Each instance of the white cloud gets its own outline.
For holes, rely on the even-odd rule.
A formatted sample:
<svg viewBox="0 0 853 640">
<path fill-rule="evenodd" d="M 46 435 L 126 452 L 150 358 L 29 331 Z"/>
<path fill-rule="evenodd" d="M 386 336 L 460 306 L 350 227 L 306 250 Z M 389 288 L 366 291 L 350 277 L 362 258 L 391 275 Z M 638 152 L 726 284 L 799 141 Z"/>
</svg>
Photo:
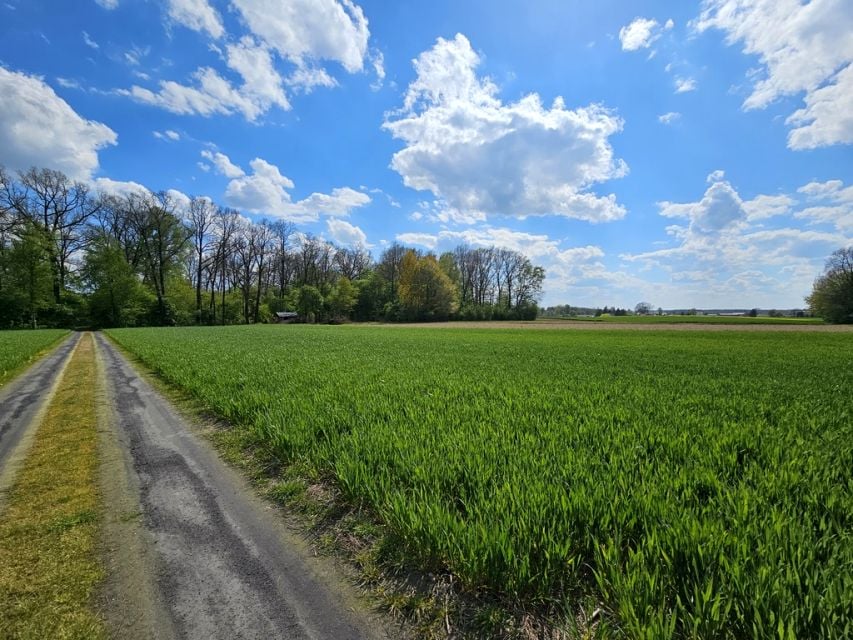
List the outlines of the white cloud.
<svg viewBox="0 0 853 640">
<path fill-rule="evenodd" d="M 150 52 L 150 47 L 141 47 L 135 46 L 131 49 L 123 54 L 127 63 L 132 66 L 139 66 L 142 58 L 146 57 Z"/>
<path fill-rule="evenodd" d="M 87 179 L 98 167 L 98 150 L 117 143 L 117 134 L 103 123 L 83 119 L 39 77 L 9 71 L 0 65 L 0 162 L 12 169 L 27 169 L 31 166 L 48 167 L 60 170 L 75 179 Z"/>
<path fill-rule="evenodd" d="M 412 244 L 425 247 L 432 250 L 438 245 L 439 239 L 437 235 L 426 233 L 409 232 L 396 235 L 396 240 L 406 245 L 410 245 Z"/>
<path fill-rule="evenodd" d="M 719 169 L 711 172 L 706 178 L 706 182 L 710 184 L 710 183 L 719 182 L 723 180 L 725 176 L 725 172 Z"/>
<path fill-rule="evenodd" d="M 835 76 L 834 83 L 826 85 L 807 94 L 804 99 L 806 107 L 796 111 L 785 122 L 796 127 L 788 135 L 788 147 L 796 150 L 809 149 L 841 143 L 853 144 L 853 62 Z"/>
<path fill-rule="evenodd" d="M 821 224 L 833 226 L 841 233 L 851 236 L 850 242 L 853 242 L 853 186 L 845 187 L 841 180 L 830 180 L 822 183 L 812 182 L 798 189 L 798 192 L 805 195 L 810 206 L 795 213 L 793 217 L 806 221 L 810 224 Z"/>
<path fill-rule="evenodd" d="M 619 37 L 623 51 L 635 51 L 642 48 L 649 48 L 661 35 L 661 26 L 656 20 L 638 17 L 628 25 L 621 28 L 619 32 Z M 664 28 L 668 30 L 672 28 L 674 24 L 670 18 L 667 22 Z"/>
<path fill-rule="evenodd" d="M 345 216 L 355 209 L 369 204 L 372 200 L 367 194 L 347 187 L 334 188 L 330 194 L 314 193 L 301 200 L 294 202 L 289 192 L 295 185 L 289 178 L 281 174 L 279 168 L 260 158 L 256 158 L 249 163 L 253 173 L 248 174 L 232 163 L 228 157 L 221 153 L 211 154 L 205 151 L 201 154 L 216 164 L 218 170 L 226 175 L 234 176 L 226 186 L 225 200 L 227 204 L 252 213 L 276 216 L 297 222 L 309 222 L 318 220 L 320 215 L 335 216 Z"/>
<path fill-rule="evenodd" d="M 658 116 L 658 120 L 663 124 L 669 125 L 674 123 L 681 118 L 681 114 L 678 112 L 668 112 Z"/>
<path fill-rule="evenodd" d="M 381 89 L 386 75 L 384 67 L 384 54 L 379 50 L 374 50 L 369 58 L 376 77 L 375 81 L 371 85 L 371 89 L 375 91 Z"/>
<path fill-rule="evenodd" d="M 82 31 L 82 35 L 84 43 L 91 48 L 96 50 L 100 48 L 97 42 L 92 39 L 86 31 Z"/>
<path fill-rule="evenodd" d="M 749 220 L 760 220 L 783 215 L 789 213 L 795 202 L 792 198 L 784 194 L 776 195 L 764 195 L 762 194 L 749 201 L 744 202 L 743 206 Z"/>
<path fill-rule="evenodd" d="M 847 197 L 842 182 L 811 183 L 799 189 L 800 197 L 784 194 L 770 195 L 760 194 L 749 200 L 743 200 L 738 192 L 721 176 L 713 182 L 699 201 L 680 204 L 665 202 L 659 203 L 661 216 L 685 219 L 688 225 L 677 224 L 666 227 L 671 240 L 664 247 L 648 252 L 620 256 L 629 263 L 640 263 L 646 271 L 659 270 L 668 276 L 668 283 L 659 283 L 659 289 L 681 301 L 693 300 L 688 306 L 783 307 L 803 306 L 802 297 L 807 294 L 827 255 L 839 247 L 853 242 L 853 191 L 846 202 L 837 199 Z M 799 221 L 824 228 L 803 229 Z"/>
<path fill-rule="evenodd" d="M 219 173 L 229 178 L 237 178 L 245 175 L 243 169 L 232 163 L 227 155 L 219 152 L 212 152 L 208 150 L 202 150 L 201 156 L 213 163 Z"/>
<path fill-rule="evenodd" d="M 140 102 L 158 106 L 174 113 L 185 115 L 195 114 L 206 116 L 217 114 L 229 115 L 237 112 L 242 113 L 247 120 L 254 121 L 270 106 L 266 98 L 242 93 L 211 67 L 198 69 L 193 75 L 198 86 L 193 87 L 184 85 L 171 81 L 161 81 L 158 93 L 135 85 L 129 90 L 118 90 L 119 94 L 129 96 Z"/>
<path fill-rule="evenodd" d="M 853 203 L 853 186 L 844 188 L 844 184 L 841 180 L 835 179 L 821 183 L 819 182 L 811 182 L 798 189 L 798 192 L 805 194 L 812 199 L 828 199 L 833 201 Z"/>
<path fill-rule="evenodd" d="M 60 77 L 56 77 L 56 83 L 65 88 L 74 89 L 82 89 L 82 87 L 78 81 L 73 79 L 66 78 Z"/>
<path fill-rule="evenodd" d="M 226 49 L 227 61 L 228 66 L 239 73 L 244 81 L 241 90 L 256 106 L 262 112 L 267 110 L 274 105 L 286 110 L 291 107 L 283 91 L 281 77 L 275 69 L 273 61 L 269 51 L 266 47 L 259 45 L 250 37 L 243 37 L 238 44 L 229 44 Z"/>
<path fill-rule="evenodd" d="M 697 83 L 692 77 L 688 77 L 684 78 L 680 77 L 675 79 L 675 93 L 684 93 L 694 91 L 697 87 Z"/>
<path fill-rule="evenodd" d="M 337 218 L 327 219 L 327 225 L 330 236 L 337 244 L 348 246 L 360 246 L 369 248 L 371 245 L 368 244 L 366 235 L 359 227 Z"/>
<path fill-rule="evenodd" d="M 704 0 L 702 11 L 694 26 L 700 32 L 713 28 L 724 30 L 728 44 L 742 43 L 744 53 L 757 56 L 762 64 L 761 73 L 755 75 L 752 92 L 743 103 L 745 109 L 763 109 L 780 97 L 804 93 L 805 107 L 792 114 L 787 123 L 793 127 L 788 139 L 788 146 L 793 149 L 808 149 L 827 145 L 853 143 L 853 70 L 853 4 L 846 0 L 813 0 L 804 4 L 798 0 Z"/>
<path fill-rule="evenodd" d="M 95 0 L 97 4 L 106 9 L 110 10 L 115 9 L 118 5 L 118 0 Z"/>
<path fill-rule="evenodd" d="M 324 60 L 337 61 L 350 73 L 362 70 L 367 50 L 369 36 L 368 23 L 361 8 L 350 0 L 232 0 L 234 5 L 251 31 L 273 48 L 284 58 L 297 63 L 304 60 Z"/>
<path fill-rule="evenodd" d="M 690 220 L 690 230 L 700 233 L 712 233 L 717 232 L 745 218 L 746 214 L 740 196 L 728 182 L 722 181 L 716 181 L 711 184 L 699 202 L 680 204 L 668 202 L 659 202 L 660 214 L 665 217 L 682 218 Z"/>
<path fill-rule="evenodd" d="M 409 214 L 408 219 L 414 221 L 419 221 L 423 218 L 423 214 L 420 212 L 415 211 Z"/>
<path fill-rule="evenodd" d="M 140 86 L 117 90 L 118 94 L 180 114 L 201 116 L 241 114 L 252 123 L 274 106 L 288 111 L 291 106 L 284 88 L 289 87 L 295 92 L 309 93 L 316 87 L 335 87 L 338 82 L 322 64 L 327 61 L 338 61 L 347 72 L 363 71 L 365 59 L 369 59 L 380 82 L 384 75 L 382 54 L 378 50 L 368 57 L 369 30 L 362 9 L 350 0 L 233 0 L 230 7 L 238 13 L 250 33 L 223 48 L 212 41 L 208 48 L 220 56 L 230 70 L 240 75 L 243 84 L 239 84 L 211 66 L 200 67 L 192 73 L 190 82 L 161 81 L 157 90 Z M 218 40 L 225 36 L 225 30 L 220 16 L 207 0 L 168 0 L 168 14 L 170 19 Z M 126 60 L 135 67 L 148 51 L 135 48 L 125 54 Z M 283 59 L 292 69 L 288 72 L 280 72 L 277 66 Z"/>
<path fill-rule="evenodd" d="M 478 77 L 475 70 L 481 60 L 465 37 L 459 33 L 452 41 L 439 38 L 434 47 L 420 55 L 414 62 L 418 77 L 409 85 L 402 110 L 388 116 L 383 126 L 406 146 L 394 154 L 391 165 L 411 188 L 431 191 L 445 206 L 452 220 L 483 220 L 487 214 L 518 216 L 559 215 L 597 222 L 621 219 L 626 213 L 613 194 L 601 197 L 588 190 L 592 185 L 625 175 L 627 168 L 623 161 L 615 159 L 608 137 L 621 130 L 622 121 L 599 104 L 568 111 L 560 97 L 547 109 L 536 94 L 529 94 L 515 103 L 505 104 L 497 97 L 497 88 L 489 78 Z"/>
<path fill-rule="evenodd" d="M 190 206 L 191 200 L 189 196 L 178 190 L 174 189 L 168 189 L 166 192 L 175 208 L 176 212 L 181 215 L 186 214 Z"/>
<path fill-rule="evenodd" d="M 152 192 L 143 185 L 133 181 L 118 181 L 107 178 L 98 178 L 93 181 L 94 189 L 102 194 L 122 197 L 130 195 L 134 195 L 146 197 Z"/>
<path fill-rule="evenodd" d="M 242 86 L 237 87 L 210 67 L 199 68 L 193 75 L 195 86 L 182 85 L 173 81 L 161 81 L 158 93 L 135 85 L 129 90 L 118 90 L 120 94 L 129 96 L 140 102 L 154 105 L 179 114 L 194 114 L 205 115 L 242 113 L 247 120 L 254 121 L 274 105 L 286 110 L 291 107 L 282 87 L 282 79 L 276 70 L 269 50 L 265 46 L 259 45 L 250 37 L 244 37 L 237 43 L 226 46 L 226 64 L 243 78 Z"/>
<path fill-rule="evenodd" d="M 194 31 L 205 32 L 215 39 L 221 38 L 225 32 L 221 19 L 217 11 L 210 6 L 206 0 L 168 0 L 168 16 L 175 22 L 183 25 Z"/>
<path fill-rule="evenodd" d="M 575 263 L 581 261 L 587 261 L 601 257 L 605 254 L 599 247 L 591 245 L 566 249 L 560 249 L 561 241 L 553 239 L 544 234 L 532 234 L 503 227 L 480 226 L 461 230 L 442 230 L 435 234 L 414 232 L 398 234 L 395 238 L 402 243 L 420 245 L 432 250 L 441 245 L 446 251 L 461 243 L 476 247 L 495 247 L 511 249 L 522 253 L 533 260 L 543 261 L 546 265 Z"/>
<path fill-rule="evenodd" d="M 287 84 L 294 89 L 305 93 L 309 93 L 316 87 L 322 87 L 331 88 L 337 86 L 337 82 L 326 70 L 321 67 L 317 67 L 300 64 L 286 79 Z"/>
<path fill-rule="evenodd" d="M 162 140 L 175 141 L 180 141 L 180 134 L 172 130 L 167 130 L 162 132 L 158 131 L 153 131 L 153 135 L 157 138 Z"/>
</svg>

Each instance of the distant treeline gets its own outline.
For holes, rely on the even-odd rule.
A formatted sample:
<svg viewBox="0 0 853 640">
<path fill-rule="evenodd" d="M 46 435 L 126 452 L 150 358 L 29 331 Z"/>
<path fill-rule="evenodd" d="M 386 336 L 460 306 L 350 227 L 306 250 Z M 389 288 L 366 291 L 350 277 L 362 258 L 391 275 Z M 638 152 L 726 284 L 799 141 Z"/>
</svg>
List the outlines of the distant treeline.
<svg viewBox="0 0 853 640">
<path fill-rule="evenodd" d="M 519 252 L 492 247 L 474 248 L 464 245 L 438 256 L 395 243 L 384 249 L 377 263 L 364 247 L 343 247 L 298 231 L 292 223 L 279 220 L 254 223 L 235 210 L 219 206 L 207 198 L 187 198 L 175 192 L 150 193 L 141 189 L 121 195 L 96 194 L 84 183 L 73 181 L 58 171 L 34 168 L 14 175 L 0 166 L 0 326 L 115 327 L 149 325 L 258 323 L 276 320 L 276 312 L 293 311 L 305 322 L 373 321 L 424 321 L 454 319 L 535 319 L 545 271 Z"/>
<path fill-rule="evenodd" d="M 774 309 L 764 310 L 756 308 L 748 309 L 672 309 L 652 308 L 646 303 L 639 303 L 634 310 L 616 307 L 581 307 L 569 305 L 556 305 L 543 308 L 539 311 L 542 317 L 556 318 L 577 317 L 599 317 L 603 315 L 619 316 L 638 315 L 679 315 L 684 316 L 707 315 L 722 315 L 752 317 L 764 316 L 777 318 L 788 317 L 797 318 L 814 317 L 808 309 L 792 309 L 780 310 Z"/>
</svg>

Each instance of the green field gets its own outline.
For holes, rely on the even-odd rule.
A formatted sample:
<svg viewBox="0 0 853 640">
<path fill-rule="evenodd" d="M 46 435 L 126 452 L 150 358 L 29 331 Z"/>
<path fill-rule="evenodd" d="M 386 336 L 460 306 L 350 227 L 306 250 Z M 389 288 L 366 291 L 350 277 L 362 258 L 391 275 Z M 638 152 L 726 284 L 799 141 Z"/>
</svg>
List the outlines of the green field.
<svg viewBox="0 0 853 640">
<path fill-rule="evenodd" d="M 12 376 L 23 366 L 27 364 L 36 357 L 39 353 L 59 340 L 68 331 L 59 329 L 45 329 L 43 330 L 30 330 L 0 331 L 0 385 L 4 384 Z"/>
<path fill-rule="evenodd" d="M 640 316 L 636 315 L 628 316 L 612 316 L 608 315 L 596 317 L 564 317 L 558 318 L 546 317 L 540 318 L 539 322 L 593 322 L 627 324 L 695 324 L 758 325 L 821 325 L 825 322 L 819 318 L 800 318 L 784 317 L 778 318 L 766 316 L 751 317 L 747 316 L 706 316 L 694 315 Z"/>
<path fill-rule="evenodd" d="M 282 458 L 321 470 L 349 499 L 370 504 L 391 532 L 390 546 L 405 549 L 413 564 L 426 569 L 452 572 L 462 584 L 535 609 L 564 611 L 566 621 L 600 606 L 606 613 L 598 637 L 697 638 L 840 638 L 853 636 L 853 344 L 850 334 L 734 332 L 599 332 L 298 326 L 112 330 L 109 335 L 170 382 L 194 394 L 215 412 L 247 429 Z"/>
</svg>

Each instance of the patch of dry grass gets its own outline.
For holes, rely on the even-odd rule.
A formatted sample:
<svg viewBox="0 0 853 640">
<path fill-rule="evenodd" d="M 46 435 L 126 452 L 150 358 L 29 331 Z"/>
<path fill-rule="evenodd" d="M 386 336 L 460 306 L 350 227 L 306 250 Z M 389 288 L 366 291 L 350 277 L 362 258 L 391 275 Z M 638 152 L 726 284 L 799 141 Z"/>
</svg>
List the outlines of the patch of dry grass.
<svg viewBox="0 0 853 640">
<path fill-rule="evenodd" d="M 104 575 L 98 560 L 97 537 L 101 517 L 98 484 L 98 448 L 95 391 L 96 370 L 92 335 L 85 335 L 67 367 L 64 376 L 36 434 L 33 447 L 19 474 L 0 522 L 0 638 L 79 638 L 92 639 L 105 637 L 103 622 L 92 607 L 94 591 Z"/>
</svg>

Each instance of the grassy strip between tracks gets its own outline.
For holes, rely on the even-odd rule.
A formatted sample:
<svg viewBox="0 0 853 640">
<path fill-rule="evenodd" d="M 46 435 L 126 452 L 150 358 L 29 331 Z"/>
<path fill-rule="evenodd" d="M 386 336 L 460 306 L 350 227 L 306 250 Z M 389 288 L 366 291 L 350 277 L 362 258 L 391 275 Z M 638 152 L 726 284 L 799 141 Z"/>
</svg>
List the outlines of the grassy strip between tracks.
<svg viewBox="0 0 853 640">
<path fill-rule="evenodd" d="M 98 482 L 98 444 L 95 390 L 96 370 L 93 338 L 87 334 L 81 341 L 69 364 L 35 437 L 33 448 L 21 469 L 4 511 L 0 518 L 0 638 L 105 638 L 103 623 L 93 606 L 94 591 L 104 575 L 98 559 L 97 538 L 101 515 Z"/>
</svg>

